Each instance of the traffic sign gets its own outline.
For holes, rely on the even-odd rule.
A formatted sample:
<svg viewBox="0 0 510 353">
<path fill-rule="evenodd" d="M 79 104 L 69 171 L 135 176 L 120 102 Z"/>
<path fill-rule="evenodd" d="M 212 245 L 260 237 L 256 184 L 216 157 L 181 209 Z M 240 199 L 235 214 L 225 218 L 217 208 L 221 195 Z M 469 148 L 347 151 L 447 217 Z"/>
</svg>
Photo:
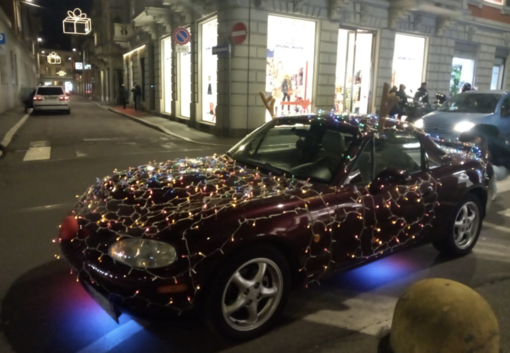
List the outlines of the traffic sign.
<svg viewBox="0 0 510 353">
<path fill-rule="evenodd" d="M 231 35 L 232 39 L 232 42 L 237 45 L 238 45 L 242 44 L 245 40 L 247 36 L 248 32 L 245 23 L 241 22 L 238 22 L 233 26 Z"/>
<path fill-rule="evenodd" d="M 0 33 L 0 45 L 2 44 L 6 44 L 6 38 L 5 33 Z"/>
<path fill-rule="evenodd" d="M 230 53 L 230 44 L 226 44 L 222 45 L 216 46 L 212 48 L 212 53 L 213 55 L 224 54 Z"/>
<path fill-rule="evenodd" d="M 177 27 L 174 31 L 172 36 L 175 43 L 181 45 L 185 45 L 189 43 L 191 38 L 191 36 L 189 32 L 186 28 L 182 27 Z"/>
</svg>

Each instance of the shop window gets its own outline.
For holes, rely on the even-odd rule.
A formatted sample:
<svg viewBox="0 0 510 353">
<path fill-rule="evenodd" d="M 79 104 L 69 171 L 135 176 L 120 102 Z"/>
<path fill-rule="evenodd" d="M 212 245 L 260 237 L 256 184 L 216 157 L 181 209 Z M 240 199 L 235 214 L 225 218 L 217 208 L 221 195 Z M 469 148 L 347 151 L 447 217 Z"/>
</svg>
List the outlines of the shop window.
<svg viewBox="0 0 510 353">
<path fill-rule="evenodd" d="M 461 92 L 462 86 L 466 83 L 473 84 L 474 78 L 475 60 L 467 58 L 454 57 L 452 63 L 452 68 L 450 84 L 450 95 L 455 95 Z"/>
<path fill-rule="evenodd" d="M 290 18 L 274 16 L 268 16 L 268 37 L 266 83 L 266 93 L 272 95 L 275 99 L 275 115 L 301 114 L 310 112 L 313 89 L 313 72 L 315 53 L 315 22 Z M 267 112 L 266 121 L 270 120 L 271 116 Z"/>
<path fill-rule="evenodd" d="M 189 118 L 190 116 L 191 94 L 191 52 L 185 53 L 180 53 L 179 58 L 179 82 L 180 90 L 181 112 L 181 116 Z"/>
<path fill-rule="evenodd" d="M 216 123 L 217 90 L 217 56 L 212 54 L 212 48 L 217 45 L 218 22 L 216 18 L 201 25 L 202 43 L 202 120 L 207 122 Z"/>
<path fill-rule="evenodd" d="M 401 84 L 405 85 L 407 94 L 413 96 L 416 91 L 421 85 L 423 78 L 425 58 L 425 49 L 426 39 L 423 37 L 408 35 L 396 34 L 393 63 L 392 82 L 392 86 L 397 86 L 398 89 Z"/>
<path fill-rule="evenodd" d="M 372 54 L 374 33 L 362 30 L 350 30 L 340 29 L 339 31 L 335 88 L 335 110 L 337 113 L 352 112 L 359 114 L 367 114 L 369 109 L 372 78 Z"/>
<path fill-rule="evenodd" d="M 173 112 L 171 111 L 172 105 L 172 58 L 171 37 L 168 37 L 162 40 L 162 52 L 163 56 L 162 61 L 163 88 L 164 106 L 164 112 L 170 114 Z"/>
<path fill-rule="evenodd" d="M 505 59 L 501 58 L 496 58 L 494 64 L 492 72 L 491 86 L 491 90 L 498 90 L 502 89 L 503 78 L 504 72 L 504 65 Z"/>
</svg>

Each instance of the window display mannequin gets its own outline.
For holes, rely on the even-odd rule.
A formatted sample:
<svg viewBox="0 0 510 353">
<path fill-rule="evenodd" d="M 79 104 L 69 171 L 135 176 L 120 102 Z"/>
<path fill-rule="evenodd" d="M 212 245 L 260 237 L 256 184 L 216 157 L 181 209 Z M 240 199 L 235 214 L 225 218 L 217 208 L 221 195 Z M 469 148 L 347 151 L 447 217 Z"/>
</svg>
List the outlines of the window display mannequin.
<svg viewBox="0 0 510 353">
<path fill-rule="evenodd" d="M 212 95 L 212 90 L 211 77 L 209 74 L 208 79 L 209 83 L 208 84 L 208 88 L 207 93 L 208 95 Z"/>
<path fill-rule="evenodd" d="M 290 96 L 293 92 L 292 91 L 292 84 L 289 76 L 287 75 L 286 75 L 281 85 L 281 88 L 283 95 L 282 103 L 283 102 L 287 101 L 290 102 Z M 290 105 L 287 106 L 288 109 L 286 110 L 290 111 Z M 282 110 L 283 112 L 283 107 Z"/>
</svg>

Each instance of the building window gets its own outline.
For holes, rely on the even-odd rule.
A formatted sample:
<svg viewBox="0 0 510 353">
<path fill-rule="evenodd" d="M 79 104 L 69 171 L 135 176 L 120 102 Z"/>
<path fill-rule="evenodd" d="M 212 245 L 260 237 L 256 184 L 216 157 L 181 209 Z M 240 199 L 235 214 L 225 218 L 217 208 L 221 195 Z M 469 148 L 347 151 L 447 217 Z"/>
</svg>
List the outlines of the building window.
<svg viewBox="0 0 510 353">
<path fill-rule="evenodd" d="M 504 5 L 505 1 L 503 0 L 484 0 L 485 2 L 494 4 L 499 5 Z"/>
<path fill-rule="evenodd" d="M 407 92 L 410 96 L 410 90 L 415 91 L 420 87 L 423 80 L 425 57 L 425 49 L 426 39 L 422 37 L 400 34 L 396 34 L 392 75 L 392 85 L 399 88 L 402 84 L 406 86 Z"/>
<path fill-rule="evenodd" d="M 190 118 L 191 94 L 191 52 L 189 51 L 187 52 L 183 52 L 178 55 L 179 75 L 179 88 L 180 110 L 180 115 L 183 117 Z"/>
<path fill-rule="evenodd" d="M 208 122 L 215 123 L 216 119 L 217 91 L 217 56 L 212 54 L 212 48 L 217 45 L 218 22 L 216 18 L 201 24 L 202 44 L 202 120 Z"/>
<path fill-rule="evenodd" d="M 7 83 L 8 83 L 7 74 L 7 65 L 6 56 L 4 55 L 0 55 L 0 82 L 4 84 Z"/>
<path fill-rule="evenodd" d="M 162 49 L 162 74 L 164 105 L 164 112 L 171 114 L 172 112 L 172 56 L 171 37 L 168 37 L 164 39 L 163 38 L 161 47 Z"/>
<path fill-rule="evenodd" d="M 452 70 L 450 84 L 450 95 L 455 95 L 461 92 L 462 86 L 467 83 L 472 85 L 474 81 L 475 60 L 467 58 L 454 57 L 452 63 Z"/>
<path fill-rule="evenodd" d="M 339 32 L 337 62 L 335 86 L 335 110 L 337 113 L 352 112 L 359 114 L 367 114 L 369 109 L 372 78 L 372 66 L 374 36 L 373 32 L 362 30 L 350 30 L 340 29 Z"/>
<path fill-rule="evenodd" d="M 504 72 L 505 64 L 504 66 L 505 60 L 506 59 L 497 57 L 496 56 L 492 72 L 491 86 L 490 89 L 493 90 L 498 90 L 502 89 L 503 80 Z"/>
<path fill-rule="evenodd" d="M 302 114 L 310 111 L 311 105 L 301 103 L 311 101 L 313 92 L 313 73 L 315 53 L 315 22 L 290 18 L 274 16 L 268 16 L 268 36 L 266 82 L 266 93 L 270 93 L 276 99 L 275 110 L 275 115 Z M 266 121 L 270 120 L 271 116 L 267 112 Z"/>
</svg>

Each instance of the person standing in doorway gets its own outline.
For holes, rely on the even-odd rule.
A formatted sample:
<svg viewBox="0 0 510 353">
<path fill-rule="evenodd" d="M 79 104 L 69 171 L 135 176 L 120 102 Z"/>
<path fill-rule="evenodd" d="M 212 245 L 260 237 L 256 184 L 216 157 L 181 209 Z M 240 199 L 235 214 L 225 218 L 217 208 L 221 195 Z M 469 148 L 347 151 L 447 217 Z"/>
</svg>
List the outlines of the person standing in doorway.
<svg viewBox="0 0 510 353">
<path fill-rule="evenodd" d="M 126 105 L 129 99 L 129 93 L 127 89 L 123 83 L 120 88 L 120 96 L 121 102 L 123 106 L 123 109 L 126 109 Z"/>
<path fill-rule="evenodd" d="M 135 106 L 135 110 L 141 110 L 141 105 L 140 107 L 142 92 L 141 87 L 135 81 L 134 88 L 132 89 Z"/>
</svg>

